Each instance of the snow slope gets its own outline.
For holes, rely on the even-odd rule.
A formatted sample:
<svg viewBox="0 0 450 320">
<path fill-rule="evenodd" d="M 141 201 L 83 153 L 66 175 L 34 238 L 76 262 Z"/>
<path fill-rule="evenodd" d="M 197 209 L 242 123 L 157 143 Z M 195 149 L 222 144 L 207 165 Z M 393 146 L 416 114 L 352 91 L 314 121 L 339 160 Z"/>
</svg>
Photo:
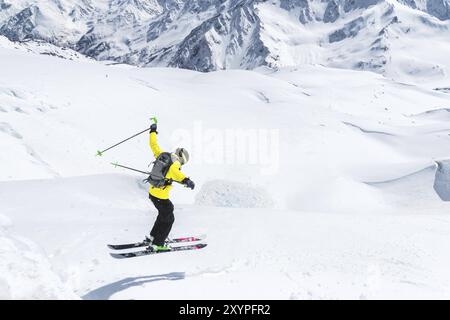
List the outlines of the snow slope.
<svg viewBox="0 0 450 320">
<path fill-rule="evenodd" d="M 448 252 L 449 216 L 441 213 L 388 215 L 380 211 L 377 215 L 317 213 L 286 210 L 203 207 L 177 203 L 176 218 L 173 234 L 186 235 L 207 233 L 208 247 L 200 251 L 170 254 L 126 260 L 112 260 L 104 243 L 113 242 L 127 242 L 144 235 L 156 215 L 134 177 L 115 174 L 22 182 L 8 182 L 0 184 L 2 207 L 14 208 L 7 213 L 13 218 L 17 231 L 25 234 L 44 247 L 60 277 L 84 299 L 277 299 L 330 299 L 407 298 L 448 298 L 450 279 L 447 272 L 450 261 Z M 23 193 L 41 195 L 24 204 Z"/>
<path fill-rule="evenodd" d="M 447 271 L 450 266 L 449 241 L 450 221 L 446 191 L 450 140 L 447 109 L 450 103 L 448 92 L 434 90 L 432 83 L 414 85 L 401 83 L 371 72 L 335 69 L 313 64 L 276 71 L 263 68 L 252 71 L 233 70 L 207 73 L 161 68 L 145 69 L 124 65 L 105 65 L 82 59 L 73 61 L 5 47 L 0 48 L 0 170 L 0 213 L 10 225 L 1 235 L 1 250 L 0 294 L 7 298 L 71 298 L 75 295 L 85 299 L 246 298 L 353 298 L 449 298 L 450 278 Z M 96 151 L 147 127 L 151 115 L 158 115 L 160 145 L 167 150 L 182 145 L 190 151 L 192 161 L 182 170 L 197 183 L 194 192 L 176 185 L 172 197 L 176 207 L 176 220 L 172 236 L 207 234 L 208 247 L 197 252 L 186 252 L 118 261 L 109 257 L 106 243 L 139 240 L 147 233 L 155 217 L 155 210 L 147 199 L 147 186 L 140 182 L 145 176 L 115 168 L 108 163 L 115 161 L 144 170 L 152 159 L 145 134 L 97 158 Z M 40 291 L 11 291 L 10 282 L 21 274 L 39 275 L 22 278 L 21 288 L 46 288 Z M 245 134 L 269 134 L 250 159 L 254 145 Z M 226 149 L 227 144 L 235 146 L 245 141 L 244 149 L 250 156 L 239 161 L 241 154 Z M 20 270 L 13 263 L 27 258 L 21 247 L 26 247 L 34 258 Z M 227 137 L 226 132 L 241 133 L 236 137 Z"/>
</svg>

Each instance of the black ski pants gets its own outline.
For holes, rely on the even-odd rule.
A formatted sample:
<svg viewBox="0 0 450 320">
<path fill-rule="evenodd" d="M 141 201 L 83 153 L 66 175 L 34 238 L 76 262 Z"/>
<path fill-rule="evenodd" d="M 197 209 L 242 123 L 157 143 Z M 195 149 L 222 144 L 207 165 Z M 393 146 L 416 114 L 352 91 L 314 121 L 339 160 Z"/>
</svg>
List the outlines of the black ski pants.
<svg viewBox="0 0 450 320">
<path fill-rule="evenodd" d="M 158 215 L 150 234 L 154 239 L 153 244 L 161 246 L 164 245 L 164 242 L 167 238 L 170 232 L 175 219 L 173 212 L 174 212 L 174 207 L 172 203 L 169 199 L 160 199 L 153 196 L 149 194 L 150 199 L 158 211 Z"/>
</svg>

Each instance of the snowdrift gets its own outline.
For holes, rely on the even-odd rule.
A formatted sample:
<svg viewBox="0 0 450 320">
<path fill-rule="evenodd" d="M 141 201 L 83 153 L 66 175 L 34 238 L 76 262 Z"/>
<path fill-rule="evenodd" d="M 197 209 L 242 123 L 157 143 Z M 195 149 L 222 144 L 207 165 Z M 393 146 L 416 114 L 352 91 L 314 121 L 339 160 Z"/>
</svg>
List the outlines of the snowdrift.
<svg viewBox="0 0 450 320">
<path fill-rule="evenodd" d="M 8 229 L 12 227 L 6 216 L 0 215 L 0 299 L 77 299 L 79 298 L 60 278 L 54 271 L 52 266 L 44 251 L 31 241 L 23 237 L 12 234 Z"/>
<path fill-rule="evenodd" d="M 203 183 L 201 190 L 196 194 L 195 205 L 208 206 L 228 207 L 241 208 L 269 208 L 273 206 L 273 201 L 267 191 L 262 188 L 252 186 L 248 184 L 223 180 L 216 180 Z"/>
<path fill-rule="evenodd" d="M 422 212 L 428 214 L 431 212 L 438 212 L 444 210 L 448 205 L 444 202 L 450 200 L 449 195 L 449 160 L 442 160 L 419 170 L 390 180 L 374 182 L 368 182 L 367 184 L 383 191 L 383 199 L 399 210 L 408 208 L 412 209 L 416 212 Z"/>
</svg>

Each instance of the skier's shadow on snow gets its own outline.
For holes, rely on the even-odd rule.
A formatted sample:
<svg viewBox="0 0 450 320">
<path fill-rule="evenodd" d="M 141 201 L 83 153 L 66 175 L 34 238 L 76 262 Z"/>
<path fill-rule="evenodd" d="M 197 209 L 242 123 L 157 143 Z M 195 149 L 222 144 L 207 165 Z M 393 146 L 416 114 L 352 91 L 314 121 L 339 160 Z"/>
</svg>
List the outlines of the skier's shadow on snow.
<svg viewBox="0 0 450 320">
<path fill-rule="evenodd" d="M 105 300 L 109 299 L 112 295 L 116 293 L 127 289 L 131 287 L 138 286 L 148 283 L 156 281 L 171 280 L 181 280 L 185 278 L 185 272 L 173 272 L 166 274 L 145 276 L 139 277 L 131 277 L 125 278 L 119 281 L 108 284 L 91 291 L 86 294 L 82 296 L 82 299 L 89 300 Z"/>
</svg>

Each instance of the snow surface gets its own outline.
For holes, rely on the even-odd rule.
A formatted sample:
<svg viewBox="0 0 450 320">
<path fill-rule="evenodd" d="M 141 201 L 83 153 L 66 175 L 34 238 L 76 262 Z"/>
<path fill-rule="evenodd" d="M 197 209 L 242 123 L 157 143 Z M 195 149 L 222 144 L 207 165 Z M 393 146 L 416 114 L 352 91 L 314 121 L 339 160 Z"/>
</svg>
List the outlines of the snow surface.
<svg viewBox="0 0 450 320">
<path fill-rule="evenodd" d="M 3 38 L 0 47 L 0 298 L 165 299 L 305 299 L 450 298 L 450 223 L 447 181 L 450 137 L 449 121 L 450 95 L 434 88 L 450 87 L 449 82 L 431 80 L 423 84 L 398 82 L 371 72 L 335 69 L 317 65 L 307 65 L 275 71 L 263 68 L 252 71 L 233 70 L 207 73 L 163 68 L 145 69 L 122 65 L 107 65 L 81 59 L 67 60 L 14 48 Z M 196 189 L 192 191 L 177 185 L 172 192 L 176 219 L 171 236 L 206 235 L 208 246 L 202 250 L 123 260 L 111 259 L 106 244 L 141 240 L 148 232 L 156 216 L 156 211 L 147 198 L 147 186 L 141 182 L 144 176 L 113 167 L 109 163 L 114 161 L 145 170 L 152 159 L 145 134 L 96 158 L 96 151 L 147 127 L 152 115 L 158 115 L 160 145 L 168 150 L 181 145 L 190 150 L 191 162 L 182 170 L 196 182 Z M 211 136 L 219 137 L 229 129 L 251 129 L 274 132 L 279 139 L 253 161 L 227 161 L 225 154 Z M 200 132 L 201 144 L 195 138 L 196 130 Z"/>
</svg>

